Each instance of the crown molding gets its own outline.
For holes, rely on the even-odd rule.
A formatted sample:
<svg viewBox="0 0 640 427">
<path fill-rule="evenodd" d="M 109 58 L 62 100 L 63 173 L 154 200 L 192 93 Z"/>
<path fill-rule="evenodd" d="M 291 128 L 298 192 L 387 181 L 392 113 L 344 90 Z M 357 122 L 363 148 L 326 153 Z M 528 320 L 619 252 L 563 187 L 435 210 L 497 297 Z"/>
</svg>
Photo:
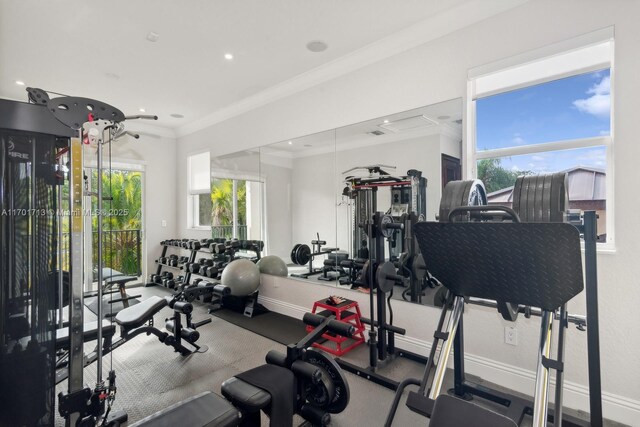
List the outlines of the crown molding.
<svg viewBox="0 0 640 427">
<path fill-rule="evenodd" d="M 159 137 L 176 138 L 177 136 L 175 129 L 168 128 L 148 123 L 142 120 L 137 120 L 133 121 L 125 121 L 125 130 L 126 130 L 143 135 L 146 135 L 154 137 Z"/>
<path fill-rule="evenodd" d="M 447 10 L 357 50 L 290 79 L 230 105 L 192 122 L 176 128 L 176 137 L 183 137 L 260 107 L 295 94 L 411 49 L 464 28 L 493 16 L 524 4 L 530 0 L 472 0 Z"/>
</svg>

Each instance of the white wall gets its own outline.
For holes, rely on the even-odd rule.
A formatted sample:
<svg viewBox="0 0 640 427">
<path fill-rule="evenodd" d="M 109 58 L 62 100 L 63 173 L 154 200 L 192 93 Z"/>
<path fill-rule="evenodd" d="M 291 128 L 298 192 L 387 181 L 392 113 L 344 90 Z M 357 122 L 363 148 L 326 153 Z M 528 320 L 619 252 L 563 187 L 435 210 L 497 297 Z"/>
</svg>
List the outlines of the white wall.
<svg viewBox="0 0 640 427">
<path fill-rule="evenodd" d="M 636 141 L 640 131 L 640 122 L 636 118 L 640 88 L 640 58 L 638 54 L 640 2 L 624 0 L 602 1 L 566 0 L 562 1 L 536 0 L 429 43 L 211 127 L 205 130 L 180 138 L 177 159 L 178 185 L 178 230 L 186 236 L 184 199 L 186 155 L 204 147 L 211 147 L 214 155 L 292 138 L 450 99 L 465 96 L 467 70 L 491 62 L 615 24 L 616 46 L 613 107 L 615 111 L 615 225 L 618 231 L 616 254 L 602 254 L 598 257 L 600 284 L 600 328 L 605 416 L 631 424 L 640 418 L 640 324 L 637 317 L 640 295 L 635 266 L 640 248 L 640 229 L 637 225 L 638 202 L 635 196 L 640 145 Z M 479 368 L 488 379 L 499 379 L 501 372 L 514 388 L 529 383 L 535 360 L 537 321 L 518 321 L 518 347 L 503 345 L 503 321 L 493 312 L 475 307 L 467 311 L 466 348 L 472 358 L 489 361 Z M 585 335 L 571 328 L 568 333 L 566 378 L 571 384 L 567 405 L 586 409 L 585 393 L 587 360 Z M 398 306 L 404 304 L 397 322 L 405 327 L 412 338 L 428 341 L 436 324 L 437 310 L 394 301 Z M 265 281 L 263 294 L 289 307 L 309 307 L 323 287 L 287 286 L 288 279 L 283 279 L 279 289 L 274 281 Z M 570 306 L 571 312 L 584 312 L 584 299 L 579 296 Z M 216 145 L 215 141 L 233 141 L 233 145 Z M 492 370 L 491 365 L 505 368 Z"/>
<path fill-rule="evenodd" d="M 261 154 L 261 174 L 265 181 L 265 196 L 266 224 L 266 231 L 267 253 L 271 255 L 276 255 L 286 260 L 289 258 L 292 247 L 291 243 L 292 229 L 291 190 L 292 185 L 291 170 L 291 166 L 290 162 L 278 162 Z"/>
<path fill-rule="evenodd" d="M 146 231 L 143 240 L 143 251 L 146 251 L 146 274 L 143 270 L 144 278 L 156 270 L 154 260 L 160 256 L 161 252 L 160 241 L 177 237 L 176 223 L 177 211 L 175 205 L 177 197 L 177 190 L 175 174 L 176 142 L 174 138 L 157 136 L 146 133 L 141 133 L 140 138 L 136 140 L 127 136 L 113 143 L 113 158 L 119 162 L 134 164 L 142 164 L 144 168 L 144 177 L 143 212 L 145 219 Z M 162 221 L 166 221 L 166 226 L 162 226 Z"/>
</svg>

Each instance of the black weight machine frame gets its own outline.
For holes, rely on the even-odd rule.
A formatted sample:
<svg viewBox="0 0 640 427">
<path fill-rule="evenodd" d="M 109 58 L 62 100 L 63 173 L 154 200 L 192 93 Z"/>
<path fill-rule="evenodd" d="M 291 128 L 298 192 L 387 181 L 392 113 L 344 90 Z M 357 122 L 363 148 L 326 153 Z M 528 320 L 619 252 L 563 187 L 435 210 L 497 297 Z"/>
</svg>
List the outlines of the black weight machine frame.
<svg viewBox="0 0 640 427">
<path fill-rule="evenodd" d="M 556 387 L 554 408 L 548 410 L 547 421 L 553 423 L 555 427 L 582 427 L 603 427 L 599 326 L 597 278 L 597 214 L 593 211 L 584 211 L 583 220 L 570 218 L 568 222 L 577 228 L 584 240 L 585 292 L 587 307 L 586 317 L 567 314 L 566 304 L 553 316 L 559 320 L 558 352 L 556 361 L 548 361 L 549 367 L 556 369 Z M 443 308 L 434 336 L 435 340 L 430 353 L 427 369 L 422 379 L 407 378 L 399 386 L 384 427 L 390 427 L 398 407 L 403 390 L 410 385 L 419 385 L 419 392 L 409 392 L 406 404 L 411 410 L 427 417 L 431 416 L 434 406 L 434 401 L 426 395 L 426 385 L 433 366 L 437 341 L 442 340 L 450 346 L 443 351 L 453 349 L 454 377 L 454 387 L 448 390 L 449 394 L 465 400 L 471 400 L 476 396 L 508 408 L 506 416 L 520 424 L 525 415 L 532 415 L 534 404 L 530 399 L 518 397 L 468 380 L 465 375 L 464 356 L 463 310 L 450 316 L 459 318 L 453 339 L 449 340 L 447 335 L 441 333 L 447 311 Z M 564 370 L 564 335 L 569 323 L 575 323 L 579 330 L 587 329 L 588 369 L 590 420 L 586 421 L 563 413 L 563 387 L 557 384 L 563 384 Z M 496 209 L 507 213 L 501 217 L 519 218 L 512 209 L 499 206 L 474 206 L 457 208 L 451 211 L 449 217 L 456 213 L 465 211 L 473 215 L 477 212 Z M 543 315 L 540 311 L 521 306 L 516 310 L 527 317 Z M 493 308 L 497 308 L 496 302 L 472 298 L 468 302 Z"/>
<path fill-rule="evenodd" d="M 569 427 L 602 427 L 603 423 L 600 355 L 599 330 L 597 264 L 597 216 L 595 211 L 584 211 L 582 223 L 569 222 L 579 230 L 584 240 L 585 280 L 586 314 L 586 320 L 570 318 L 565 309 L 561 311 L 559 333 L 563 335 L 565 329 L 569 322 L 576 323 L 581 331 L 586 325 L 587 335 L 589 396 L 590 418 L 589 423 L 562 413 L 562 403 L 558 406 L 557 402 L 563 402 L 561 387 L 556 387 L 555 406 L 562 421 L 562 426 Z M 509 413 L 516 417 L 531 413 L 532 407 L 532 401 L 507 394 L 470 381 L 465 377 L 464 360 L 464 349 L 463 316 L 461 316 L 457 332 L 453 341 L 454 381 L 454 386 L 449 392 L 454 395 L 468 400 L 475 396 L 509 407 Z M 548 422 L 554 422 L 554 410 L 550 408 Z M 562 383 L 563 370 L 557 370 L 558 382 Z M 558 358 L 562 361 L 564 348 L 559 348 Z"/>
<path fill-rule="evenodd" d="M 377 186 L 362 187 L 358 190 L 365 192 L 367 210 L 368 214 L 365 222 L 362 226 L 369 240 L 369 247 L 373 249 L 369 251 L 369 259 L 362 272 L 362 276 L 367 278 L 370 287 L 369 296 L 369 310 L 371 318 L 361 318 L 362 322 L 369 325 L 369 338 L 367 342 L 369 349 L 369 366 L 364 368 L 339 358 L 335 359 L 342 369 L 364 378 L 392 390 L 396 390 L 400 383 L 379 373 L 378 369 L 384 367 L 397 358 L 402 357 L 423 364 L 427 364 L 427 358 L 419 354 L 397 348 L 395 344 L 395 334 L 405 335 L 407 330 L 393 325 L 393 314 L 390 301 L 393 290 L 384 292 L 378 285 L 381 278 L 381 267 L 385 262 L 385 234 L 391 233 L 404 227 L 403 223 L 386 222 L 390 217 L 379 212 L 373 213 Z M 394 275 L 394 281 L 399 281 L 403 278 Z M 387 304 L 389 308 L 389 323 L 387 323 Z"/>
</svg>

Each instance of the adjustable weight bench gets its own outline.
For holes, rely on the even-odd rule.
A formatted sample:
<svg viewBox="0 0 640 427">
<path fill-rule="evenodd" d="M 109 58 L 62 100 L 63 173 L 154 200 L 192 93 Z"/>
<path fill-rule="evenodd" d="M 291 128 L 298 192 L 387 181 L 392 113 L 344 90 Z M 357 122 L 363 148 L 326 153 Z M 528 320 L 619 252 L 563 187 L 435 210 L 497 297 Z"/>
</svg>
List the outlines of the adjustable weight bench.
<svg viewBox="0 0 640 427">
<path fill-rule="evenodd" d="M 133 305 L 138 303 L 138 299 L 142 295 L 128 295 L 126 292 L 126 284 L 133 281 L 137 280 L 138 276 L 131 276 L 110 268 L 102 268 L 103 283 L 101 285 L 103 288 L 103 313 L 105 313 L 105 317 L 113 317 L 120 311 Z M 98 301 L 94 301 L 86 305 L 90 310 L 97 314 L 97 307 Z M 85 298 L 97 296 L 97 291 L 84 294 Z M 118 293 L 120 297 L 112 298 L 110 294 Z M 94 280 L 97 280 L 97 272 L 94 270 Z"/>
<path fill-rule="evenodd" d="M 69 348 L 69 332 L 68 327 L 57 329 L 55 345 L 56 350 L 65 350 Z M 97 339 L 98 331 L 98 322 L 95 321 L 84 323 L 83 332 L 83 342 L 89 342 Z M 102 338 L 109 341 L 115 333 L 116 328 L 110 321 L 102 319 Z"/>
<path fill-rule="evenodd" d="M 164 298 L 157 296 L 153 296 L 140 303 L 122 310 L 114 317 L 114 321 L 120 328 L 120 338 L 113 342 L 116 326 L 107 320 L 102 321 L 103 329 L 102 333 L 103 340 L 102 344 L 104 356 L 138 335 L 143 334 L 153 334 L 164 344 L 173 348 L 177 352 L 184 356 L 197 352 L 207 352 L 208 346 L 198 346 L 196 342 L 200 336 L 196 328 L 212 321 L 210 318 L 196 324 L 192 323 L 191 316 L 193 306 L 189 302 L 177 301 L 177 296 Z M 174 310 L 174 315 L 165 325 L 168 332 L 163 332 L 154 326 L 153 318 L 159 311 L 167 306 Z M 59 357 L 56 366 L 56 384 L 64 380 L 69 376 L 66 367 L 68 363 L 66 352 L 63 356 Z M 56 347 L 63 350 L 68 349 L 69 343 L 68 328 L 61 328 L 56 335 Z M 83 330 L 85 342 L 97 339 L 97 321 L 85 323 Z M 97 350 L 85 356 L 85 367 L 97 360 Z M 189 343 L 194 349 L 188 349 L 182 341 Z M 183 325 L 181 318 L 184 314 L 187 322 Z"/>
</svg>

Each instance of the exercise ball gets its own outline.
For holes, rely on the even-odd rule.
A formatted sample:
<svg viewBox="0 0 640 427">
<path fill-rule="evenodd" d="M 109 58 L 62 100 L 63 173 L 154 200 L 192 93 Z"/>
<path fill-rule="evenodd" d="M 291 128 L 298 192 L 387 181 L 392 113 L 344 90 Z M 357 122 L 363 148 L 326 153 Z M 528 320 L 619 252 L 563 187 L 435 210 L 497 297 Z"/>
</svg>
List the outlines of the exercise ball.
<svg viewBox="0 0 640 427">
<path fill-rule="evenodd" d="M 230 288 L 232 296 L 246 296 L 256 291 L 260 284 L 260 270 L 254 263 L 246 259 L 237 259 L 228 264 L 224 269 L 221 276 L 221 284 Z"/>
<path fill-rule="evenodd" d="M 273 255 L 267 255 L 269 256 L 262 257 L 257 263 L 258 268 L 259 266 L 260 273 L 272 275 L 277 276 L 288 277 L 288 269 L 284 261 L 280 257 Z"/>
</svg>

